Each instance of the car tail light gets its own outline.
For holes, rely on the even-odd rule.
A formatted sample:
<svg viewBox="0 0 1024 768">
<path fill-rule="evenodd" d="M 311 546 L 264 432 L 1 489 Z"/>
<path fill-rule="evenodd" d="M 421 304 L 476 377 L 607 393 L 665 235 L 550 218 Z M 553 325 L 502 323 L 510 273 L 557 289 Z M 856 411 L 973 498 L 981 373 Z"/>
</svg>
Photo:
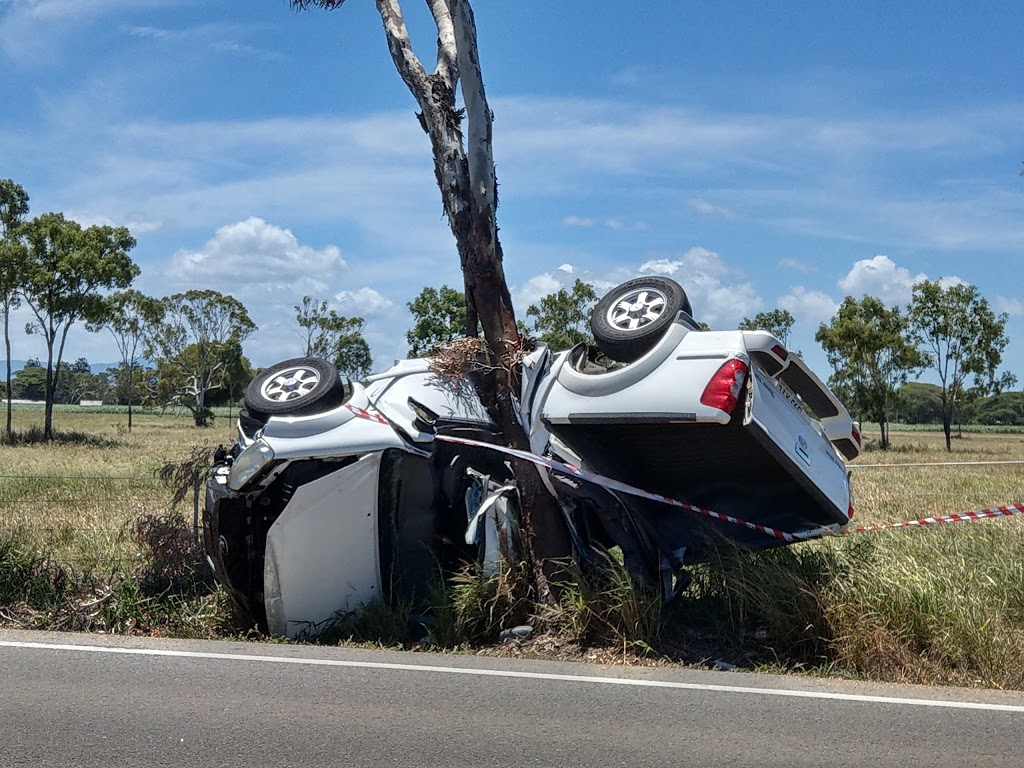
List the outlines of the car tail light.
<svg viewBox="0 0 1024 768">
<path fill-rule="evenodd" d="M 701 397 L 701 404 L 715 408 L 729 414 L 733 412 L 737 403 L 748 372 L 748 365 L 739 359 L 731 359 L 720 367 L 706 387 Z"/>
<path fill-rule="evenodd" d="M 859 429 L 855 423 L 852 427 L 851 435 L 855 443 L 859 446 L 862 444 L 861 439 L 861 435 Z"/>
<path fill-rule="evenodd" d="M 771 349 L 772 353 L 773 353 L 780 359 L 784 361 L 788 359 L 789 352 L 782 345 L 776 344 Z"/>
<path fill-rule="evenodd" d="M 847 520 L 852 520 L 854 516 L 854 507 L 852 503 L 852 501 L 849 505 L 847 516 Z"/>
</svg>

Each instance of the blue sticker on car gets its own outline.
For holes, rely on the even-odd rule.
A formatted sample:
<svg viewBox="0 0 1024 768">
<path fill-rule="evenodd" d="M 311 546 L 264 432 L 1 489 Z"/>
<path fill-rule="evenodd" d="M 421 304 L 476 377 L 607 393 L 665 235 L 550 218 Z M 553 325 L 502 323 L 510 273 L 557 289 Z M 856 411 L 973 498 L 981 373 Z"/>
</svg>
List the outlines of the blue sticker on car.
<svg viewBox="0 0 1024 768">
<path fill-rule="evenodd" d="M 797 455 L 807 464 L 811 465 L 811 458 L 809 452 L 809 445 L 805 437 L 801 435 L 799 436 L 795 447 Z"/>
</svg>

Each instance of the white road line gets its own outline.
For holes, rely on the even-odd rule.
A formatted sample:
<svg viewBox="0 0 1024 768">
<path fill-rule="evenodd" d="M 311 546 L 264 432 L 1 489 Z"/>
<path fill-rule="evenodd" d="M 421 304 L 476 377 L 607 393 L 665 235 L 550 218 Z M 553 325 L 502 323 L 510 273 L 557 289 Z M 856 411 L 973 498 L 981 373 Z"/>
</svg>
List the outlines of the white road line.
<svg viewBox="0 0 1024 768">
<path fill-rule="evenodd" d="M 386 663 L 241 654 L 203 652 L 8 641 L 0 641 L 0 647 L 123 655 L 183 658 L 287 664 L 303 666 L 337 667 L 476 676 L 670 689 L 710 692 L 829 700 L 956 709 L 1024 713 L 1024 705 L 1014 705 L 833 693 L 795 690 L 606 677 L 452 667 L 411 664 Z"/>
</svg>

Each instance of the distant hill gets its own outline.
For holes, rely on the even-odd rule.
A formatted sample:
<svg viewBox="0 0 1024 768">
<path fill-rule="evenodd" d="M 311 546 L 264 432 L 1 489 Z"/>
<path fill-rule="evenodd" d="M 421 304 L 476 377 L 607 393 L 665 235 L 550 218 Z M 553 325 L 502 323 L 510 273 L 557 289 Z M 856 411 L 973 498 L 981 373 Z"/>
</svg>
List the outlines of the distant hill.
<svg viewBox="0 0 1024 768">
<path fill-rule="evenodd" d="M 110 368 L 115 368 L 120 366 L 120 362 L 102 362 L 98 363 L 90 363 L 90 369 L 93 374 L 99 373 L 105 371 Z M 11 359 L 12 374 L 22 369 L 27 361 L 23 360 L 19 360 Z M 0 378 L 6 370 L 6 360 L 0 360 Z M 69 364 L 74 362 L 74 360 L 64 361 Z"/>
</svg>

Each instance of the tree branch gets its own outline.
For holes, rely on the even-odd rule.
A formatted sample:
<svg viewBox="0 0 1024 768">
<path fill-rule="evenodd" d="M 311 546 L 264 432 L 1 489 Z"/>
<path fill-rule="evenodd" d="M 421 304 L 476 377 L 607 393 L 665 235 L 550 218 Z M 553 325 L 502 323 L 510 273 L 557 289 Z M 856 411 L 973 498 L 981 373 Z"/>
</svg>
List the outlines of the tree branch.
<svg viewBox="0 0 1024 768">
<path fill-rule="evenodd" d="M 381 16 L 391 56 L 400 75 L 422 109 L 426 110 L 429 103 L 430 90 L 426 73 L 414 52 L 401 8 L 398 0 L 376 0 L 376 5 Z"/>
<path fill-rule="evenodd" d="M 432 14 L 438 30 L 437 64 L 435 69 L 434 76 L 443 80 L 449 89 L 454 90 L 459 78 L 456 38 L 450 9 L 448 5 L 448 0 L 426 0 Z"/>
<path fill-rule="evenodd" d="M 497 189 L 491 144 L 493 116 L 486 98 L 477 48 L 477 35 L 473 11 L 467 0 L 447 0 L 457 33 L 458 71 L 461 78 L 463 96 L 466 108 L 468 124 L 466 149 L 472 193 L 478 211 L 489 212 L 493 228 L 497 203 Z M 496 227 L 492 234 L 496 237 Z"/>
</svg>

